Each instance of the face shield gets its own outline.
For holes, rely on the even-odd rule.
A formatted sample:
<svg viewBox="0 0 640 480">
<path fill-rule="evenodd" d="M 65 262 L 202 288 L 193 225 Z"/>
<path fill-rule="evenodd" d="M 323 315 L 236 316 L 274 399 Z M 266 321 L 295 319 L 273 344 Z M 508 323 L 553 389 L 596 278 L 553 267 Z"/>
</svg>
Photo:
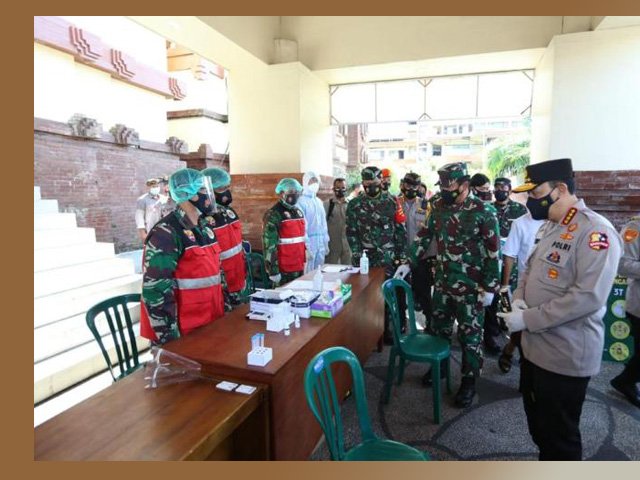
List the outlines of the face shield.
<svg viewBox="0 0 640 480">
<path fill-rule="evenodd" d="M 214 193 L 211 182 L 211 179 L 207 176 L 203 176 L 203 183 L 197 194 L 198 198 L 196 201 L 190 199 L 189 202 L 193 204 L 203 215 L 210 215 L 217 212 L 217 208 L 215 200 Z"/>
</svg>

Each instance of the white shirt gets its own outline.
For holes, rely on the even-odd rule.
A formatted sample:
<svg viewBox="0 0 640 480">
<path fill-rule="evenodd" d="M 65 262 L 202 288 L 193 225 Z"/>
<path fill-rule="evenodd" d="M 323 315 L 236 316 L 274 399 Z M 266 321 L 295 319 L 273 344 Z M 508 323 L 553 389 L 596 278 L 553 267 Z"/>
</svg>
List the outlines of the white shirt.
<svg viewBox="0 0 640 480">
<path fill-rule="evenodd" d="M 534 220 L 529 212 L 513 221 L 511 227 L 510 232 L 502 249 L 502 254 L 511 257 L 517 258 L 518 272 L 519 278 L 526 269 L 526 261 L 534 245 L 536 234 L 545 221 L 543 220 Z"/>
</svg>

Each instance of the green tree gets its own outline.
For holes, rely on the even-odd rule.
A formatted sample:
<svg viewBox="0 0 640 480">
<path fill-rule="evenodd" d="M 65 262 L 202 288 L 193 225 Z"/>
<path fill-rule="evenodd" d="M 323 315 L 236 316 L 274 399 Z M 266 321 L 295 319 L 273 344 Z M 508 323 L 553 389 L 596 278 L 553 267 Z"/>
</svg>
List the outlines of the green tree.
<svg viewBox="0 0 640 480">
<path fill-rule="evenodd" d="M 499 143 L 488 153 L 488 168 L 491 178 L 515 176 L 522 176 L 526 167 L 530 162 L 530 139 L 525 139 L 520 141 L 512 143 Z"/>
</svg>

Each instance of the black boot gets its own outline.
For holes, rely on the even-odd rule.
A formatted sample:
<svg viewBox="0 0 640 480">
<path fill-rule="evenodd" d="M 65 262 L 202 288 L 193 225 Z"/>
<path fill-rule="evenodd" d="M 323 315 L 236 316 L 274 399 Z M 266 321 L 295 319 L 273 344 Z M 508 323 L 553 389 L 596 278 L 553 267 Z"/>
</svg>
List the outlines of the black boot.
<svg viewBox="0 0 640 480">
<path fill-rule="evenodd" d="M 423 385 L 428 387 L 432 386 L 432 367 L 429 367 L 428 371 L 425 374 L 422 379 L 422 383 Z M 446 363 L 441 361 L 440 366 L 440 379 L 442 380 L 446 379 Z"/>
<path fill-rule="evenodd" d="M 463 377 L 462 380 L 461 385 L 458 391 L 455 396 L 454 403 L 456 407 L 461 408 L 466 408 L 471 405 L 476 392 L 475 389 L 475 377 L 471 376 L 472 377 Z"/>
<path fill-rule="evenodd" d="M 635 406 L 640 408 L 640 389 L 638 386 L 638 384 L 632 381 L 626 381 L 622 374 L 621 374 L 611 380 L 610 383 L 616 390 L 622 394 Z"/>
</svg>

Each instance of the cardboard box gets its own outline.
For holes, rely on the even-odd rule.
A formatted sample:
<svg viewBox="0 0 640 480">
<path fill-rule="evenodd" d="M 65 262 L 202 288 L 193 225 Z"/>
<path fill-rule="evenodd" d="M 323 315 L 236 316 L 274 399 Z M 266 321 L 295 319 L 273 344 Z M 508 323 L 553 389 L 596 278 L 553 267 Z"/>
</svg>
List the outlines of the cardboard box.
<svg viewBox="0 0 640 480">
<path fill-rule="evenodd" d="M 320 299 L 311 305 L 311 316 L 315 317 L 328 318 L 332 318 L 336 316 L 339 311 L 343 308 L 343 299 L 341 295 L 330 299 L 328 303 L 325 299 Z"/>
</svg>

